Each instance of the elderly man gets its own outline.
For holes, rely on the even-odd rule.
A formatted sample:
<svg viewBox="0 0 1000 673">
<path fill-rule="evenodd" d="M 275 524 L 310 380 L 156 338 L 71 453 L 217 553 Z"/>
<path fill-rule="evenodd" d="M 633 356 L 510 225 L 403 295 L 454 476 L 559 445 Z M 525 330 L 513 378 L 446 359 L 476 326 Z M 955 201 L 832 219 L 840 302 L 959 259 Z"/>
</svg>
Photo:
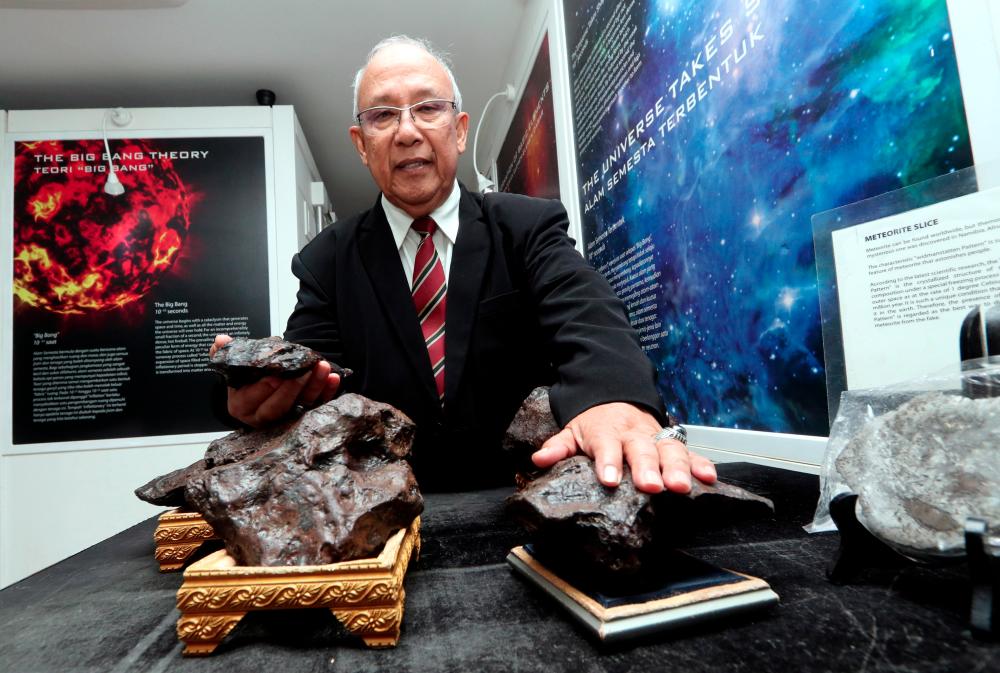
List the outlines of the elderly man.
<svg viewBox="0 0 1000 673">
<path fill-rule="evenodd" d="M 347 389 L 395 405 L 418 424 L 412 462 L 422 488 L 469 488 L 511 481 L 512 474 L 498 443 L 521 401 L 537 385 L 551 385 L 551 409 L 563 429 L 531 457 L 542 468 L 581 451 L 594 459 L 600 481 L 611 487 L 620 483 L 625 459 L 637 486 L 647 492 L 690 490 L 692 476 L 709 483 L 716 479 L 712 462 L 689 453 L 677 436 L 657 437 L 666 415 L 654 384 L 654 369 L 642 352 L 622 306 L 604 279 L 583 260 L 567 235 L 567 215 L 560 203 L 506 194 L 481 195 L 467 191 L 456 180 L 458 157 L 466 148 L 469 120 L 451 69 L 425 42 L 396 36 L 376 44 L 355 80 L 355 125 L 350 128 L 351 139 L 381 192 L 372 209 L 325 229 L 291 261 L 300 284 L 297 305 L 287 324 L 285 338 L 309 346 L 356 373 L 342 382 L 325 361 L 297 380 L 268 379 L 228 393 L 229 414 L 252 426 L 262 426 L 288 414 L 294 405 L 314 406 Z"/>
</svg>

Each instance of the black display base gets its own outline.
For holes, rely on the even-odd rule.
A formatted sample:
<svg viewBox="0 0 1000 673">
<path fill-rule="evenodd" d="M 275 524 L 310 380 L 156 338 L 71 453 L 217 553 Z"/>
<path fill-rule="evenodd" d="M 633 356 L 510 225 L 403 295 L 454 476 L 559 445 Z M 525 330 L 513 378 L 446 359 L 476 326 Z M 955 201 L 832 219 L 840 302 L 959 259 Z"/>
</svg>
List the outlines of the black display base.
<svg viewBox="0 0 1000 673">
<path fill-rule="evenodd" d="M 917 561 L 901 554 L 877 538 L 858 521 L 855 508 L 858 496 L 852 493 L 837 495 L 830 503 L 830 513 L 840 533 L 840 546 L 834 559 L 827 572 L 828 579 L 835 584 L 851 583 L 863 570 L 878 568 L 883 569 L 902 568 L 919 565 Z M 1000 557 L 989 545 L 987 522 L 970 516 L 966 523 L 966 547 L 971 589 L 971 597 L 969 623 L 973 634 L 978 638 L 995 640 L 1000 636 L 1000 604 L 997 599 L 1000 594 Z"/>
<path fill-rule="evenodd" d="M 539 553 L 531 544 L 513 548 L 506 559 L 513 570 L 553 598 L 593 635 L 607 644 L 744 614 L 771 606 L 778 602 L 778 596 L 764 580 L 727 570 L 675 550 L 666 551 L 660 556 L 653 572 L 626 584 L 598 579 L 577 570 L 564 559 Z"/>
<path fill-rule="evenodd" d="M 846 584 L 852 582 L 861 571 L 872 568 L 902 568 L 914 562 L 900 554 L 870 533 L 858 520 L 855 513 L 855 507 L 858 496 L 852 493 L 846 493 L 835 496 L 830 503 L 830 514 L 840 534 L 840 546 L 834 559 L 827 571 L 828 580 L 836 584 Z"/>
<path fill-rule="evenodd" d="M 970 623 L 974 634 L 982 638 L 997 639 L 1000 634 L 1000 603 L 997 599 L 1000 595 L 1000 557 L 995 550 L 990 551 L 988 541 L 988 526 L 985 520 L 969 517 L 966 522 L 965 530 L 966 548 L 972 587 L 970 614 Z"/>
</svg>

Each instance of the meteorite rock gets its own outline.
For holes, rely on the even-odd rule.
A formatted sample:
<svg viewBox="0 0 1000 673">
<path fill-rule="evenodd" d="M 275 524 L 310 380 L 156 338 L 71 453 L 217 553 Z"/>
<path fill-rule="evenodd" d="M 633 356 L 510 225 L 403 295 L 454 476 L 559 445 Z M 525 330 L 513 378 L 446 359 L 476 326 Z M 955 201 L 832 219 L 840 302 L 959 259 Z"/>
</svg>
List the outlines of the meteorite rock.
<svg viewBox="0 0 1000 673">
<path fill-rule="evenodd" d="M 211 442 L 206 450 L 203 461 L 205 469 L 240 461 L 256 452 L 267 451 L 279 445 L 292 427 L 298 423 L 300 419 L 294 419 L 263 429 L 257 429 L 247 428 L 235 431 Z"/>
<path fill-rule="evenodd" d="M 523 402 L 508 428 L 502 441 L 502 447 L 511 457 L 515 469 L 522 478 L 533 478 L 539 472 L 530 459 L 531 454 L 538 450 L 547 439 L 560 431 L 550 407 L 548 388 L 538 387 L 533 390 Z"/>
<path fill-rule="evenodd" d="M 397 529 L 407 526 L 422 510 L 423 502 L 410 466 L 406 461 L 416 428 L 406 416 L 392 407 L 349 393 L 302 415 L 280 439 L 267 430 L 259 435 L 261 448 L 238 460 L 218 464 L 218 460 L 246 454 L 257 430 L 230 434 L 228 445 L 217 444 L 213 460 L 217 465 L 187 480 L 186 501 L 199 511 L 225 542 L 228 552 L 244 565 L 313 565 L 372 556 Z"/>
<path fill-rule="evenodd" d="M 178 469 L 155 478 L 133 491 L 138 498 L 156 506 L 177 507 L 193 509 L 185 497 L 185 489 L 188 481 L 208 469 L 224 464 L 238 461 L 256 452 L 272 448 L 281 442 L 291 426 L 297 423 L 298 419 L 282 423 L 267 429 L 259 430 L 246 429 L 237 431 L 211 442 L 203 458 L 186 467 Z"/>
<path fill-rule="evenodd" d="M 774 511 L 772 502 L 728 483 L 704 484 L 695 479 L 689 494 L 662 493 L 653 495 L 637 491 L 626 466 L 619 487 L 607 488 L 599 482 L 593 461 L 588 457 L 578 455 L 559 462 L 523 485 L 521 489 L 507 500 L 508 513 L 531 533 L 537 547 L 543 554 L 567 560 L 591 573 L 604 576 L 628 576 L 639 572 L 645 562 L 674 540 L 669 536 L 677 532 L 674 519 L 695 520 L 710 501 L 723 501 L 757 513 Z M 525 454 L 535 450 L 558 429 L 548 410 L 547 389 L 536 389 L 528 397 L 512 423 L 504 444 L 510 451 Z"/>
<path fill-rule="evenodd" d="M 692 489 L 688 494 L 680 496 L 690 500 L 708 500 L 714 497 L 719 497 L 728 502 L 740 502 L 753 505 L 759 505 L 773 513 L 774 509 L 773 502 L 769 499 L 755 494 L 740 487 L 725 482 L 717 481 L 713 484 L 706 484 L 697 479 L 692 479 Z"/>
<path fill-rule="evenodd" d="M 654 514 L 649 495 L 636 490 L 627 472 L 618 488 L 608 488 L 599 483 L 591 458 L 584 456 L 575 456 L 559 462 L 542 475 L 508 498 L 506 511 L 542 544 L 551 549 L 570 550 L 591 562 L 598 568 L 614 572 L 636 572 L 643 562 L 641 551 L 653 541 Z"/>
<path fill-rule="evenodd" d="M 220 348 L 210 357 L 209 368 L 224 376 L 229 387 L 238 388 L 255 382 L 266 376 L 277 376 L 283 378 L 294 378 L 312 369 L 322 358 L 318 353 L 306 347 L 285 341 L 277 336 L 260 339 L 235 338 Z M 352 371 L 331 363 L 332 370 L 344 377 L 350 375 Z"/>
<path fill-rule="evenodd" d="M 837 468 L 847 484 L 859 496 L 858 519 L 876 536 L 908 556 L 927 561 L 964 555 L 964 526 L 967 516 L 983 518 L 995 526 L 1000 522 L 1000 459 L 996 456 L 1000 442 L 1000 398 L 971 399 L 935 392 L 919 396 L 866 424 L 848 443 L 836 461 Z"/>
<path fill-rule="evenodd" d="M 699 518 L 710 499 L 725 503 L 727 516 L 738 515 L 740 509 L 758 514 L 774 511 L 771 501 L 732 485 L 719 482 L 708 486 L 694 479 L 691 492 L 685 495 L 673 493 L 648 494 L 637 490 L 626 465 L 621 483 L 613 489 L 599 483 L 593 461 L 587 456 L 579 455 L 560 461 L 507 499 L 507 512 L 527 530 L 545 554 L 570 559 L 594 573 L 605 575 L 627 575 L 639 572 L 645 562 L 661 549 L 669 547 L 673 541 L 669 536 L 679 531 L 675 518 L 689 523 Z"/>
<path fill-rule="evenodd" d="M 184 496 L 184 489 L 189 478 L 193 475 L 199 474 L 206 469 L 206 461 L 202 459 L 188 466 L 155 478 L 133 491 L 137 497 L 153 505 L 171 507 L 186 507 L 186 502 Z"/>
</svg>

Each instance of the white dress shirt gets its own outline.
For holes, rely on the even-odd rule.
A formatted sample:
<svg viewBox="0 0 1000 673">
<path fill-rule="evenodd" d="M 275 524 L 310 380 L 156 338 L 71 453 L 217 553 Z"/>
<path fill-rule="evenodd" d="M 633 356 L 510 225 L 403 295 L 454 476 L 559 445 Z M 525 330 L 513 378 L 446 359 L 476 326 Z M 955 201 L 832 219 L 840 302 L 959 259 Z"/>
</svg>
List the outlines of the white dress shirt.
<svg viewBox="0 0 1000 673">
<path fill-rule="evenodd" d="M 459 205 L 461 193 L 456 179 L 451 193 L 442 205 L 433 211 L 430 215 L 437 225 L 437 229 L 432 238 L 434 244 L 443 265 L 446 281 L 449 276 L 451 258 L 459 227 Z M 396 244 L 406 277 L 411 283 L 417 250 L 421 236 L 411 229 L 413 218 L 404 211 L 390 203 L 383 194 L 380 199 Z"/>
</svg>

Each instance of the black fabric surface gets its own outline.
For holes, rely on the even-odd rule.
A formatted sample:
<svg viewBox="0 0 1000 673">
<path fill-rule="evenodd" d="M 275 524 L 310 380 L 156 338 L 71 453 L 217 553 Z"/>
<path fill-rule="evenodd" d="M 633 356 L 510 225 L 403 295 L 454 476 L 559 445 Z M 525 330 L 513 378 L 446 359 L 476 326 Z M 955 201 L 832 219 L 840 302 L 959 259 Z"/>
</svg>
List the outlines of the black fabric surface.
<svg viewBox="0 0 1000 673">
<path fill-rule="evenodd" d="M 828 583 L 823 574 L 837 547 L 837 534 L 807 536 L 800 527 L 810 520 L 818 490 L 816 477 L 745 464 L 719 465 L 721 476 L 773 499 L 778 510 L 773 518 L 720 523 L 717 512 L 711 530 L 701 529 L 680 546 L 695 556 L 730 569 L 765 578 L 782 599 L 780 605 L 755 615 L 664 634 L 611 648 L 594 641 L 549 598 L 512 573 L 503 560 L 511 547 L 528 541 L 503 514 L 504 490 L 428 496 L 422 531 L 423 551 L 407 575 L 404 626 L 397 648 L 370 651 L 344 632 L 327 610 L 250 613 L 209 658 L 183 658 L 176 633 L 175 593 L 182 580 L 181 573 L 160 574 L 153 558 L 153 518 L 1 591 L 0 596 L 0 671 L 15 673 L 78 671 L 107 673 L 146 672 L 340 671 L 356 673 L 367 671 L 570 671 L 574 673 L 641 671 L 729 672 L 874 671 L 943 673 L 1000 672 L 1000 645 L 971 639 L 966 621 L 969 596 L 965 566 L 866 572 L 857 584 L 840 587 Z"/>
</svg>

